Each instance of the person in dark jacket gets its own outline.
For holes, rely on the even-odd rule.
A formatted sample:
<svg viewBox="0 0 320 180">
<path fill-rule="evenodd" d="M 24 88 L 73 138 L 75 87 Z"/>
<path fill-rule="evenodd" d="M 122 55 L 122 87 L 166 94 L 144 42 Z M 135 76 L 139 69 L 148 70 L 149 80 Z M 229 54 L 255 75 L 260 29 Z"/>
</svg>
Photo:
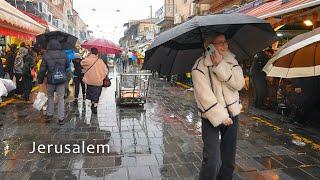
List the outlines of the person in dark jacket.
<svg viewBox="0 0 320 180">
<path fill-rule="evenodd" d="M 302 78 L 294 78 L 291 80 L 294 93 L 293 102 L 291 106 L 291 112 L 289 118 L 291 123 L 294 123 L 300 126 L 305 126 L 309 119 L 309 116 L 312 112 L 316 106 L 317 102 L 317 98 L 316 93 L 317 95 L 318 91 L 316 91 L 316 84 L 317 77 L 306 77 Z"/>
<path fill-rule="evenodd" d="M 22 95 L 23 93 L 23 86 L 22 77 L 23 61 L 24 57 L 28 54 L 28 49 L 26 48 L 26 44 L 23 42 L 22 42 L 18 51 L 14 62 L 14 70 L 13 68 L 14 75 L 16 79 L 16 94 L 18 95 Z"/>
<path fill-rule="evenodd" d="M 266 64 L 272 55 L 273 54 L 273 50 L 271 49 L 269 50 L 263 51 L 257 54 L 254 59 L 253 62 L 250 72 L 252 79 L 255 95 L 255 107 L 260 108 L 265 108 L 264 101 L 265 96 L 266 98 L 267 92 L 267 85 L 266 76 L 265 72 L 262 71 L 263 68 Z"/>
<path fill-rule="evenodd" d="M 11 81 L 13 78 L 14 74 L 13 72 L 15 59 L 16 57 L 17 45 L 15 44 L 13 44 L 9 46 L 10 50 L 7 54 L 6 56 L 7 64 L 7 70 L 9 74 Z"/>
<path fill-rule="evenodd" d="M 28 54 L 24 57 L 23 62 L 24 60 L 22 72 L 23 91 L 23 98 L 25 101 L 29 101 L 29 97 L 32 89 L 32 84 L 33 78 L 31 74 L 31 69 L 35 67 L 35 55 L 31 49 L 28 49 Z"/>
<path fill-rule="evenodd" d="M 80 86 L 81 85 L 82 92 L 83 98 L 83 102 L 85 102 L 86 96 L 85 97 L 86 92 L 86 88 L 85 84 L 82 80 L 84 74 L 82 68 L 81 63 L 82 57 L 79 53 L 75 53 L 75 59 L 73 60 L 74 68 L 74 79 L 73 77 L 75 91 L 75 95 L 74 104 L 76 104 L 78 103 L 78 99 Z"/>
<path fill-rule="evenodd" d="M 65 92 L 65 82 L 60 82 L 62 83 L 56 84 L 54 81 L 54 75 L 58 67 L 60 71 L 66 77 L 67 59 L 65 52 L 62 49 L 61 45 L 58 40 L 52 39 L 48 44 L 46 53 L 44 54 L 40 69 L 40 74 L 39 72 L 38 80 L 39 84 L 43 84 L 44 78 L 47 72 L 47 80 L 48 86 L 47 84 L 48 98 L 48 105 L 46 115 L 46 123 L 49 123 L 53 116 L 54 110 L 54 95 L 55 91 L 58 97 L 58 112 L 59 124 L 62 125 L 64 124 L 65 110 L 64 96 Z"/>
<path fill-rule="evenodd" d="M 4 78 L 5 72 L 4 71 L 3 64 L 1 58 L 0 59 L 0 78 Z"/>
</svg>

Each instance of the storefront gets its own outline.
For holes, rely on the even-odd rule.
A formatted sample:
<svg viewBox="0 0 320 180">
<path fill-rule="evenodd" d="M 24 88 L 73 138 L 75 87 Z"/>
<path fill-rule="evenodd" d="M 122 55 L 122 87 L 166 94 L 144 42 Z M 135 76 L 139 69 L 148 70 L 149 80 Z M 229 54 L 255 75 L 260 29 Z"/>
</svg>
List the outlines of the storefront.
<svg viewBox="0 0 320 180">
<path fill-rule="evenodd" d="M 0 0 L 0 55 L 4 65 L 6 61 L 4 58 L 8 45 L 12 44 L 16 44 L 18 45 L 22 42 L 31 45 L 35 40 L 36 35 L 40 34 L 45 32 L 46 28 L 44 25 L 42 25 L 30 17 L 9 4 L 5 0 Z"/>
<path fill-rule="evenodd" d="M 256 17 L 267 20 L 272 26 L 277 33 L 279 40 L 277 43 L 273 44 L 272 48 L 276 50 L 291 39 L 296 36 L 300 34 L 305 33 L 314 29 L 320 26 L 320 1 L 314 0 L 291 0 L 287 1 L 281 0 L 276 0 L 272 1 L 269 1 L 258 5 L 258 6 L 246 9 L 244 8 L 239 12 Z M 274 78 L 268 77 L 268 94 L 266 98 L 265 104 L 269 107 L 273 109 L 278 103 L 277 91 L 279 90 L 279 87 L 282 82 L 280 78 Z M 249 82 L 249 71 L 253 61 L 248 61 L 244 66 L 244 71 L 246 75 L 246 78 Z"/>
<path fill-rule="evenodd" d="M 0 0 L 0 30 L 1 48 L 3 48 L 5 44 L 6 45 L 14 43 L 19 43 L 23 41 L 28 43 L 29 42 L 30 43 L 35 40 L 35 36 L 37 35 L 45 32 L 46 28 L 44 25 L 42 25 L 30 17 L 9 4 L 5 1 L 4 0 Z"/>
<path fill-rule="evenodd" d="M 307 32 L 315 28 L 319 27 L 320 23 L 320 1 L 310 0 L 292 0 L 288 1 L 278 0 L 273 0 L 275 1 L 270 1 L 253 8 L 245 10 L 243 13 L 263 19 L 266 19 L 273 27 L 277 32 L 278 37 L 281 39 L 278 45 L 281 46 L 281 45 L 297 35 Z"/>
</svg>

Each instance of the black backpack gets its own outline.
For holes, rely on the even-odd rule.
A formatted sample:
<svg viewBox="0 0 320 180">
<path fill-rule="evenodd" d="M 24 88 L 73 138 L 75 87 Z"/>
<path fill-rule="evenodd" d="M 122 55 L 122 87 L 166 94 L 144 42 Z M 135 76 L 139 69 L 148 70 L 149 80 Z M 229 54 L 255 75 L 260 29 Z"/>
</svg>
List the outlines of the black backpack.
<svg viewBox="0 0 320 180">
<path fill-rule="evenodd" d="M 62 84 L 66 82 L 67 80 L 67 75 L 65 67 L 63 65 L 55 64 L 53 72 L 52 71 L 51 76 L 47 77 L 49 78 L 49 82 L 52 84 L 58 85 L 56 84 Z"/>
</svg>

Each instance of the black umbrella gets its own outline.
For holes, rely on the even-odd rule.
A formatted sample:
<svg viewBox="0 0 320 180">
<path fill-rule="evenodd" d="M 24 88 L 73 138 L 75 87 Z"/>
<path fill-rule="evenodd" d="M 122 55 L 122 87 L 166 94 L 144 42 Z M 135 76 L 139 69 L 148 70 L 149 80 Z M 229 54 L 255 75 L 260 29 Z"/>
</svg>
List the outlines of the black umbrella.
<svg viewBox="0 0 320 180">
<path fill-rule="evenodd" d="M 145 55 L 144 69 L 159 71 L 164 74 L 170 74 L 181 73 L 190 71 L 195 62 L 204 52 L 203 44 L 205 39 L 216 34 L 224 34 L 228 40 L 230 50 L 236 55 L 236 60 L 244 60 L 253 57 L 257 52 L 262 50 L 272 44 L 277 38 L 275 32 L 268 22 L 254 17 L 241 14 L 235 13 L 233 14 L 225 14 L 202 16 L 197 16 L 186 22 L 160 34 L 154 41 L 146 52 Z"/>
<path fill-rule="evenodd" d="M 51 39 L 55 39 L 59 41 L 60 42 L 63 49 L 75 49 L 76 41 L 77 43 L 78 38 L 70 34 L 64 32 L 58 31 L 51 31 L 53 32 L 49 32 L 36 36 L 36 44 L 40 44 L 41 48 L 46 49 L 48 43 Z"/>
</svg>

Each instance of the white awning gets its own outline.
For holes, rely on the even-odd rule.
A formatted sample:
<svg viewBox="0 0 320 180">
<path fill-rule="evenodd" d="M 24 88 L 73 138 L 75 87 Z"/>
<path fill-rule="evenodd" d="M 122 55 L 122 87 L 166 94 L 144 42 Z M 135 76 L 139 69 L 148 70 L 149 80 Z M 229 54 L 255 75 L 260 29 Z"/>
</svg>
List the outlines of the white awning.
<svg viewBox="0 0 320 180">
<path fill-rule="evenodd" d="M 50 31 L 58 31 L 60 30 L 56 27 L 50 24 L 48 24 L 49 30 Z"/>
<path fill-rule="evenodd" d="M 33 35 L 37 35 L 45 32 L 46 27 L 40 24 L 14 7 L 4 0 L 0 0 L 0 26 L 3 25 L 8 24 L 6 25 L 11 25 L 16 28 L 20 28 L 22 29 L 20 30 Z"/>
</svg>

